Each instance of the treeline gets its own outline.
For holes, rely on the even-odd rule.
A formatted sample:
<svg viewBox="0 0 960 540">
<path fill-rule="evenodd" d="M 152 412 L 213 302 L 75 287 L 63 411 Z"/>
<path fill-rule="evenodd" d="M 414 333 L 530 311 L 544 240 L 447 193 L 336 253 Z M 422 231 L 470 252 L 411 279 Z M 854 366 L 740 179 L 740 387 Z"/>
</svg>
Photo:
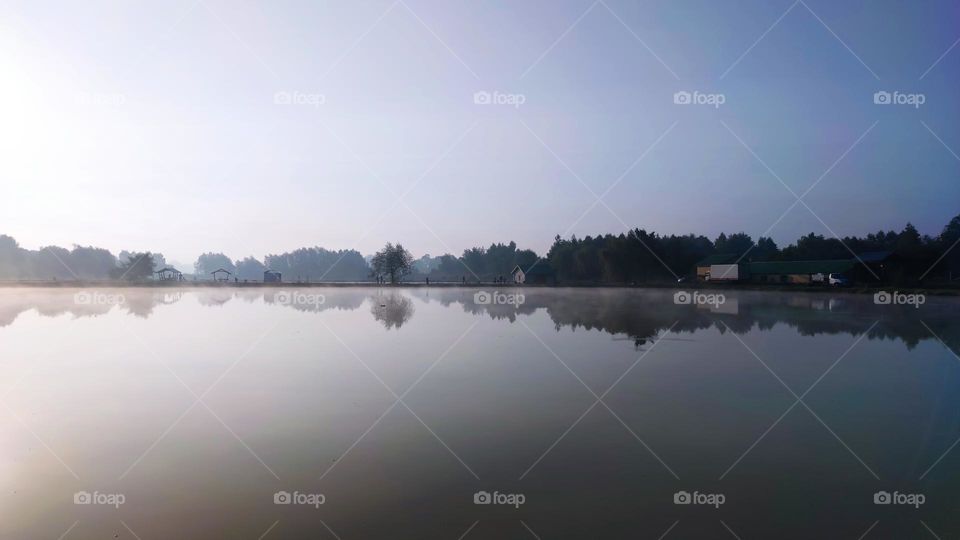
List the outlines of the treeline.
<svg viewBox="0 0 960 540">
<path fill-rule="evenodd" d="M 952 249 L 960 240 L 960 215 L 952 219 L 937 236 L 921 235 L 910 222 L 900 232 L 881 231 L 861 237 L 829 238 L 812 233 L 781 249 L 769 238 L 760 237 L 755 242 L 747 233 L 721 234 L 713 241 L 703 236 L 662 236 L 639 228 L 626 234 L 564 239 L 557 237 L 545 258 L 554 269 L 558 282 L 635 283 L 664 282 L 692 276 L 696 262 L 715 254 L 731 254 L 745 262 L 848 259 L 870 252 L 886 251 L 893 253 L 897 268 L 887 275 L 892 281 L 906 283 L 923 279 L 946 282 L 960 278 L 960 248 Z"/>
<path fill-rule="evenodd" d="M 205 253 L 200 256 L 194 266 L 194 273 L 200 277 L 209 276 L 211 272 L 222 268 L 232 273 L 240 280 L 262 280 L 264 271 L 269 270 L 280 272 L 286 281 L 362 281 L 370 278 L 370 271 L 368 263 L 360 253 L 354 250 L 344 250 L 334 251 L 319 247 L 307 247 L 284 253 L 267 255 L 262 262 L 251 256 L 235 261 L 221 253 Z"/>
<path fill-rule="evenodd" d="M 641 283 L 672 282 L 692 275 L 697 262 L 711 255 L 731 254 L 745 262 L 846 259 L 865 253 L 882 251 L 894 253 L 897 263 L 897 271 L 885 273 L 891 281 L 909 283 L 925 278 L 924 283 L 960 280 L 960 247 L 953 249 L 960 241 L 960 216 L 956 216 L 935 236 L 923 235 L 909 222 L 901 231 L 881 231 L 860 237 L 830 238 L 811 233 L 780 249 L 771 238 L 761 237 L 755 240 L 746 233 L 721 234 L 713 240 L 701 235 L 661 235 L 638 228 L 623 234 L 563 239 L 558 236 L 542 260 L 533 250 L 518 248 L 514 241 L 467 249 L 459 256 L 448 254 L 411 259 L 410 267 L 399 274 L 409 281 L 492 281 L 499 278 L 508 279 L 516 266 L 526 270 L 537 264 L 549 268 L 558 282 L 579 283 Z M 146 279 L 167 265 L 161 253 L 122 253 L 118 256 L 103 248 L 75 246 L 71 249 L 53 246 L 34 251 L 22 248 L 9 236 L 0 235 L 0 279 L 16 280 L 127 279 Z M 370 281 L 374 279 L 369 260 L 355 250 L 330 250 L 320 247 L 305 247 L 290 252 L 267 255 L 261 260 L 251 256 L 235 260 L 222 253 L 211 252 L 200 255 L 192 269 L 178 268 L 188 275 L 191 269 L 196 279 L 207 280 L 215 269 L 225 269 L 239 280 L 260 281 L 266 269 L 282 272 L 284 281 Z"/>
<path fill-rule="evenodd" d="M 137 267 L 137 260 L 145 254 L 122 251 L 119 256 L 114 256 L 109 250 L 93 247 L 75 246 L 71 249 L 51 245 L 38 250 L 30 250 L 22 248 L 13 237 L 0 234 L 0 279 L 11 280 L 88 280 L 105 279 L 138 274 L 128 272 L 130 268 Z M 148 258 L 154 264 L 166 264 L 162 254 L 155 253 Z"/>
<path fill-rule="evenodd" d="M 528 268 L 536 263 L 539 257 L 534 251 L 527 249 L 519 249 L 514 241 L 507 244 L 497 243 L 491 244 L 488 248 L 476 247 L 465 250 L 459 258 L 449 254 L 436 257 L 426 255 L 414 261 L 411 279 L 423 279 L 427 277 L 435 281 L 459 281 L 465 278 L 470 281 L 491 281 L 500 277 L 507 279 L 515 267 Z"/>
</svg>

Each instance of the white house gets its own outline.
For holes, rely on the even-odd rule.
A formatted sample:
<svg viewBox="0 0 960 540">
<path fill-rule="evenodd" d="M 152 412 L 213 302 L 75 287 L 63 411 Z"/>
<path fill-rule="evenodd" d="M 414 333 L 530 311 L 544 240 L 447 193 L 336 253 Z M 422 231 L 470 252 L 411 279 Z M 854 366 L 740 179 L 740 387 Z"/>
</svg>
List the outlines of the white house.
<svg viewBox="0 0 960 540">
<path fill-rule="evenodd" d="M 517 284 L 523 284 L 526 277 L 524 271 L 517 264 L 511 273 L 513 277 L 513 281 Z"/>
</svg>

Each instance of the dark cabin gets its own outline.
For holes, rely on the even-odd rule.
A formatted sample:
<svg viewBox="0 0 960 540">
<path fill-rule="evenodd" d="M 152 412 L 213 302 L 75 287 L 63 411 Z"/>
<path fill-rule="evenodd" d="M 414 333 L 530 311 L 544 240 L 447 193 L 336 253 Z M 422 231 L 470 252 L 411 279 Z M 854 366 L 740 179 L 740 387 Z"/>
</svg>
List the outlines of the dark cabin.
<svg viewBox="0 0 960 540">
<path fill-rule="evenodd" d="M 278 283 L 282 282 L 282 274 L 279 272 L 271 270 L 265 270 L 263 277 L 263 283 Z"/>
</svg>

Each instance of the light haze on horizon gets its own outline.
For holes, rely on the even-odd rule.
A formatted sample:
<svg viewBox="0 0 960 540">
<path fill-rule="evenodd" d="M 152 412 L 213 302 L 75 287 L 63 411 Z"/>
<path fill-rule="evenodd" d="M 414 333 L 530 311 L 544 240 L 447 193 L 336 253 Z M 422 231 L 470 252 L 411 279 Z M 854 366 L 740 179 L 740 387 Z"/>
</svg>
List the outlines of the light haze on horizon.
<svg viewBox="0 0 960 540">
<path fill-rule="evenodd" d="M 73 4 L 13 1 L 0 9 L 0 230 L 27 247 L 84 245 L 161 252 L 168 260 L 191 264 L 201 252 L 218 251 L 237 259 L 316 245 L 371 253 L 387 242 L 402 242 L 417 257 L 512 240 L 543 255 L 557 234 L 596 235 L 637 227 L 664 234 L 766 233 L 783 247 L 804 233 L 860 235 L 913 222 L 921 233 L 935 235 L 960 209 L 960 104 L 960 4 L 939 0 L 916 6 L 908 2 L 744 1 L 732 8 L 710 0 L 635 2 L 612 0 L 489 2 L 406 0 L 265 3 L 177 0 L 163 3 L 90 2 Z M 678 90 L 722 93 L 727 101 L 719 108 L 673 104 Z M 875 91 L 924 94 L 923 106 L 874 105 Z M 477 91 L 523 94 L 522 106 L 474 104 Z M 277 92 L 323 95 L 323 104 L 275 104 Z M 779 218 L 816 181 L 803 203 Z"/>
</svg>

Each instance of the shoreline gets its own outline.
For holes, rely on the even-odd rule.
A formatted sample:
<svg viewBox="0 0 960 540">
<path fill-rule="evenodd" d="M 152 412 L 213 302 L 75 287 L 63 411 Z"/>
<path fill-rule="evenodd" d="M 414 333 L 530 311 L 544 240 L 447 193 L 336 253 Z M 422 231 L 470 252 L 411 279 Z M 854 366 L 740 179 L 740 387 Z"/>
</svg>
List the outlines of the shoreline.
<svg viewBox="0 0 960 540">
<path fill-rule="evenodd" d="M 859 286 L 837 287 L 809 285 L 792 285 L 745 283 L 722 283 L 697 282 L 632 284 L 626 283 L 578 283 L 548 284 L 526 284 L 483 282 L 432 282 L 428 285 L 423 282 L 405 282 L 394 284 L 378 284 L 374 282 L 290 282 L 273 283 L 251 282 L 173 281 L 166 282 L 156 281 L 128 282 L 108 281 L 75 281 L 54 280 L 50 281 L 0 281 L 0 289 L 46 288 L 50 289 L 65 288 L 139 288 L 152 289 L 233 288 L 336 288 L 340 287 L 383 288 L 457 288 L 474 289 L 481 287 L 548 289 L 574 288 L 579 289 L 662 289 L 685 290 L 736 290 L 753 291 L 870 294 L 881 291 L 894 291 L 906 293 L 921 293 L 933 296 L 960 296 L 960 287 L 937 287 Z"/>
</svg>

